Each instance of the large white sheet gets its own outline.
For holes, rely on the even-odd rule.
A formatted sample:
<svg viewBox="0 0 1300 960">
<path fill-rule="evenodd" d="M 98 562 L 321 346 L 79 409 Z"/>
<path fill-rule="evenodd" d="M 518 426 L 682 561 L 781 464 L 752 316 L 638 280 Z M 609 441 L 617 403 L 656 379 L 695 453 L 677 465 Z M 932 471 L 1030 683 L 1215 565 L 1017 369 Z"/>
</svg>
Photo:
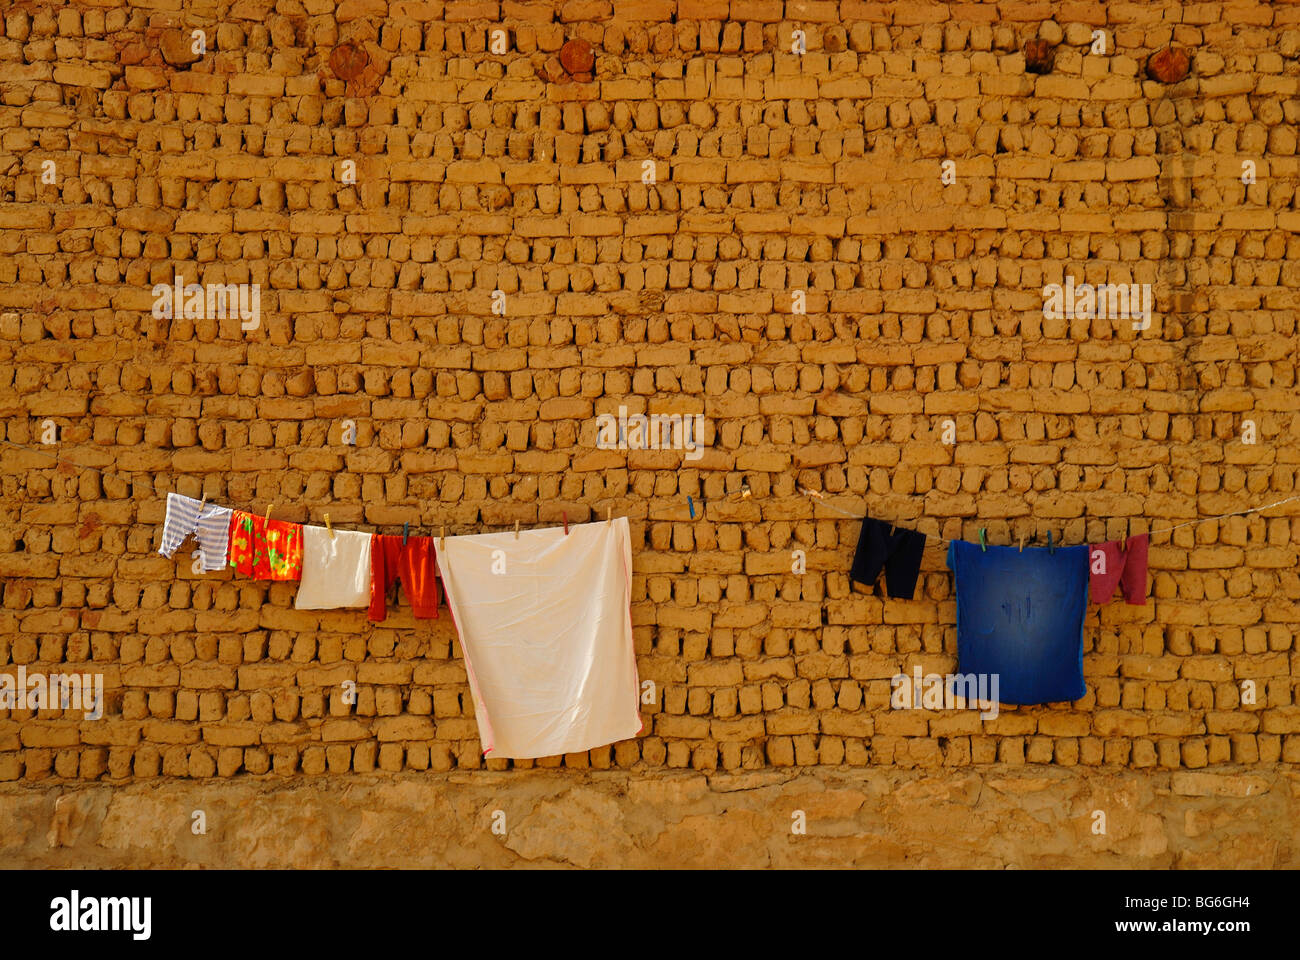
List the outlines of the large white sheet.
<svg viewBox="0 0 1300 960">
<path fill-rule="evenodd" d="M 631 552 L 628 520 L 622 519 L 570 526 L 567 537 L 563 528 L 489 534 L 445 538 L 437 550 L 438 565 L 467 666 L 483 750 L 486 756 L 525 759 L 580 752 L 635 736 L 640 731 L 639 692 L 630 613 Z"/>
</svg>

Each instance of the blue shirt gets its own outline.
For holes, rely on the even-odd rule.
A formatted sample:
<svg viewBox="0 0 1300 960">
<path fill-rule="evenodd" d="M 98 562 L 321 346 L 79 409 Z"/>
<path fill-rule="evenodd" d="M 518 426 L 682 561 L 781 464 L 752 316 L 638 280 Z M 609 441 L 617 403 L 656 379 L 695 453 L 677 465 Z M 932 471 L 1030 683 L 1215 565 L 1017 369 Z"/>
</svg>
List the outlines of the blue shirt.
<svg viewBox="0 0 1300 960">
<path fill-rule="evenodd" d="M 1072 701 L 1086 696 L 1082 667 L 1082 631 L 1088 596 L 1088 546 L 1019 549 L 989 545 L 986 552 L 977 544 L 954 540 L 948 548 L 947 563 L 954 572 L 957 607 L 958 669 L 963 674 L 999 675 L 999 702 L 1016 705 Z"/>
</svg>

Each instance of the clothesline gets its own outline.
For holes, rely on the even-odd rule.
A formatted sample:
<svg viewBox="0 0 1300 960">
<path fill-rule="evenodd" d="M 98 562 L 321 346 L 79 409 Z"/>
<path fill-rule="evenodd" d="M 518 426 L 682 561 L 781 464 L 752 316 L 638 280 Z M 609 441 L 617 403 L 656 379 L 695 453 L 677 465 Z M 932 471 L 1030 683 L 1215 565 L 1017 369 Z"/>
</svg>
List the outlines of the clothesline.
<svg viewBox="0 0 1300 960">
<path fill-rule="evenodd" d="M 433 547 L 433 538 L 388 536 L 274 521 L 170 492 L 159 553 L 170 558 L 190 536 L 199 543 L 197 572 L 226 569 L 256 580 L 299 581 L 295 610 L 366 609 L 369 623 L 385 623 L 399 583 L 414 620 L 437 620 L 445 596 L 471 690 L 483 755 L 523 760 L 581 752 L 635 737 L 643 727 L 631 612 L 632 552 L 627 522 L 577 524 L 574 529 L 532 531 L 527 538 L 460 536 Z"/>
<path fill-rule="evenodd" d="M 96 472 L 103 476 L 111 476 L 122 480 L 126 483 L 127 478 L 120 474 L 101 468 L 77 463 L 57 454 L 13 442 L 6 439 L 0 439 L 0 443 L 28 452 L 35 453 L 55 460 L 57 464 L 62 464 Z M 560 523 L 565 527 L 567 532 L 568 521 L 566 512 L 560 520 L 542 521 L 538 522 Z M 606 520 L 612 519 L 612 508 L 606 506 Z M 520 526 L 517 520 L 515 526 L 517 531 Z M 325 523 L 329 523 L 327 515 Z"/>
<path fill-rule="evenodd" d="M 1243 516 L 1264 511 L 1295 501 L 1300 501 L 1300 495 L 1294 495 L 1269 504 L 1240 511 L 1183 522 L 1155 530 L 1149 531 L 1148 535 L 1152 537 L 1188 526 L 1193 526 L 1208 522 L 1239 516 Z M 860 521 L 863 519 L 861 512 L 853 512 L 840 507 L 826 500 L 825 494 L 799 486 L 799 491 L 807 497 L 818 502 L 823 506 L 846 517 Z M 935 541 L 935 546 L 944 545 L 957 541 L 927 534 L 927 546 L 930 546 L 930 541 Z"/>
<path fill-rule="evenodd" d="M 1300 495 L 1294 495 L 1275 502 L 1245 510 L 1191 520 L 1147 532 L 1152 536 L 1168 533 L 1181 528 L 1233 517 L 1244 516 L 1265 511 L 1295 501 L 1300 501 Z M 125 476 L 101 468 L 75 462 L 60 455 L 17 443 L 6 439 L 0 439 L 0 443 L 22 450 L 48 457 L 59 463 L 97 472 L 102 476 L 112 476 L 125 481 Z M 829 509 L 851 519 L 862 520 L 861 512 L 853 512 L 840 507 L 828 501 L 825 494 L 802 487 L 798 487 L 799 492 Z M 955 540 L 927 534 L 927 546 L 932 540 L 936 546 L 949 544 Z"/>
</svg>

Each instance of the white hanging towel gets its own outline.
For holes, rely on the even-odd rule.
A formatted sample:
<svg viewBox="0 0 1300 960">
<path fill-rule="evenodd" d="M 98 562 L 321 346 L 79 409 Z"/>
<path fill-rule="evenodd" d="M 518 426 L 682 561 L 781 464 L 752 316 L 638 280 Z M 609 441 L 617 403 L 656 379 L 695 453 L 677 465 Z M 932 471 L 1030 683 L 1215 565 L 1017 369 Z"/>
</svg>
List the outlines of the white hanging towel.
<svg viewBox="0 0 1300 960">
<path fill-rule="evenodd" d="M 440 541 L 436 559 L 464 654 L 485 756 L 526 759 L 581 752 L 635 736 L 642 728 L 630 609 L 631 552 L 628 520 L 620 519 L 557 528 L 453 537 Z"/>
<path fill-rule="evenodd" d="M 372 533 L 336 530 L 333 535 L 324 527 L 303 525 L 303 556 L 301 582 L 294 609 L 306 610 L 366 607 L 370 602 Z"/>
</svg>

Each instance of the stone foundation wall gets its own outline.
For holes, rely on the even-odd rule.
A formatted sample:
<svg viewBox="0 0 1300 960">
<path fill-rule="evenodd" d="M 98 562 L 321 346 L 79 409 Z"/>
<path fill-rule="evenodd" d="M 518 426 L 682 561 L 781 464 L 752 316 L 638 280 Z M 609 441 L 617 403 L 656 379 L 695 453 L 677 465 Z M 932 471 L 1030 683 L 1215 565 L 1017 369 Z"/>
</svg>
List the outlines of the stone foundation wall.
<svg viewBox="0 0 1300 960">
<path fill-rule="evenodd" d="M 44 789 L 7 786 L 0 793 L 0 866 L 69 868 L 568 867 L 701 868 L 721 867 L 1116 868 L 1292 868 L 1300 864 L 1300 778 L 1292 769 L 1262 768 L 1142 773 L 1113 767 L 1080 774 L 1051 766 L 992 766 L 935 773 L 823 768 L 745 773 L 552 771 L 300 778 L 288 782 L 242 779 Z"/>
</svg>

